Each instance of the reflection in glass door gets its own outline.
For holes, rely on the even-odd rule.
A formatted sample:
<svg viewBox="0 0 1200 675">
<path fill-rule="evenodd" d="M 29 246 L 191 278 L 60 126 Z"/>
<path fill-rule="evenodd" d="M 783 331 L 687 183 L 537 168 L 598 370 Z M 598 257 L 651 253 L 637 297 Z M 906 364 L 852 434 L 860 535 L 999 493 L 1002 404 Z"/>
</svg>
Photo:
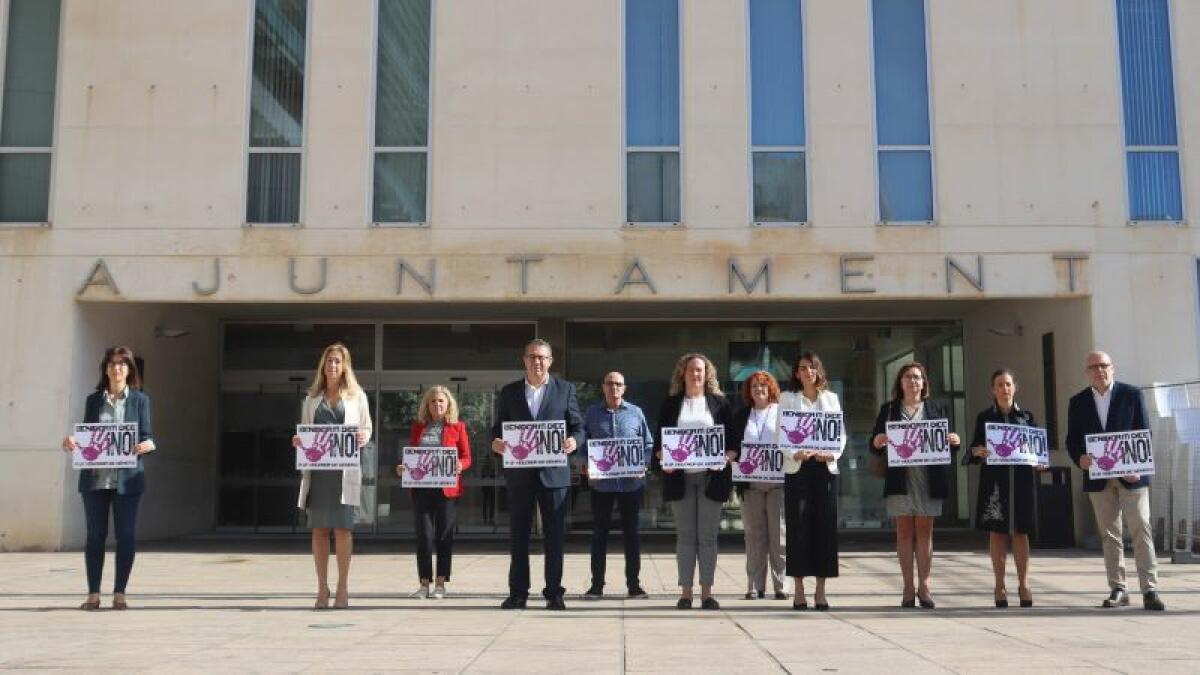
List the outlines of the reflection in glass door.
<svg viewBox="0 0 1200 675">
<path fill-rule="evenodd" d="M 379 396 L 377 512 L 377 532 L 410 533 L 414 527 L 411 497 L 394 471 L 402 448 L 408 444 L 422 394 L 429 386 L 440 383 L 452 390 L 459 407 L 459 418 L 467 424 L 473 465 L 463 474 L 464 492 L 457 505 L 458 531 L 469 533 L 494 533 L 506 531 L 508 524 L 502 473 L 490 447 L 495 397 L 502 383 L 515 379 L 515 375 L 492 373 L 452 374 L 423 373 L 417 374 L 386 375 Z"/>
<path fill-rule="evenodd" d="M 262 532 L 292 532 L 299 523 L 296 502 L 298 482 L 290 440 L 293 435 L 303 393 L 301 384 L 280 382 L 247 386 L 234 385 L 225 388 L 221 395 L 222 430 L 220 444 L 217 526 L 223 529 Z"/>
</svg>

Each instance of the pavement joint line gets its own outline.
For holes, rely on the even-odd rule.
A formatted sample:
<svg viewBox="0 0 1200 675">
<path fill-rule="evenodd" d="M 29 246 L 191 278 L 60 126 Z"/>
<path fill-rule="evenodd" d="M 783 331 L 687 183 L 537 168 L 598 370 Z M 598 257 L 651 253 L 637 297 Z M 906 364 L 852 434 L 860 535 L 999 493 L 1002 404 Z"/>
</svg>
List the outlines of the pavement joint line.
<svg viewBox="0 0 1200 675">
<path fill-rule="evenodd" d="M 513 615 L 504 625 L 502 629 L 496 633 L 488 643 L 484 645 L 476 655 L 458 672 L 463 673 L 468 672 L 479 660 L 502 636 L 506 634 L 513 624 L 520 618 L 520 614 L 528 610 L 501 610 L 502 611 L 510 611 Z"/>
<path fill-rule="evenodd" d="M 622 673 L 627 672 L 627 650 L 628 648 L 626 636 L 625 607 L 625 602 L 622 602 L 620 614 L 620 629 L 621 651 L 620 669 Z"/>
<path fill-rule="evenodd" d="M 834 612 L 829 612 L 831 617 L 850 626 L 866 633 L 873 637 L 897 648 L 928 663 L 941 670 L 953 673 L 960 672 L 911 649 L 905 645 L 874 631 L 867 627 L 858 624 L 841 616 Z"/>
<path fill-rule="evenodd" d="M 791 675 L 791 671 L 769 650 L 760 643 L 739 620 L 730 615 L 726 609 L 722 609 L 722 614 L 736 626 L 750 641 L 758 650 L 764 654 L 784 673 Z"/>
</svg>

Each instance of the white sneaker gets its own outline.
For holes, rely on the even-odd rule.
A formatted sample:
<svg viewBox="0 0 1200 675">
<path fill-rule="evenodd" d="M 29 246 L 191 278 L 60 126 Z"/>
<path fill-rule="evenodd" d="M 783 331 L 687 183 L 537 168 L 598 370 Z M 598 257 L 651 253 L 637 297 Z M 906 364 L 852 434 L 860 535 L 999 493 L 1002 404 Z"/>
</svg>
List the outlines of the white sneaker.
<svg viewBox="0 0 1200 675">
<path fill-rule="evenodd" d="M 434 588 L 431 597 L 434 599 L 444 599 L 446 595 L 446 590 L 444 586 L 438 586 Z"/>
<path fill-rule="evenodd" d="M 433 597 L 432 592 L 429 586 L 425 585 L 421 585 L 415 593 L 415 597 L 428 599 Z"/>
</svg>

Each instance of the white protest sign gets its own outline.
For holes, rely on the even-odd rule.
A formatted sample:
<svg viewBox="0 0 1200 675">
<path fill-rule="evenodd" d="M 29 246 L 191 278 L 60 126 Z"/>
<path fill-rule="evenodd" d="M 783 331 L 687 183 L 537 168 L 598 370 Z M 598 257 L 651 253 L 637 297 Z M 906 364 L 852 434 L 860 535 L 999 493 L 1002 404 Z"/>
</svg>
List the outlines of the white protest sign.
<svg viewBox="0 0 1200 675">
<path fill-rule="evenodd" d="M 1049 450 L 1046 430 L 1028 426 L 997 423 L 985 423 L 985 441 L 989 454 L 986 460 L 987 465 L 1012 465 L 1049 466 Z"/>
<path fill-rule="evenodd" d="M 888 467 L 897 467 L 950 464 L 952 460 L 948 436 L 948 420 L 944 419 L 934 420 L 888 422 L 886 426 Z"/>
<path fill-rule="evenodd" d="M 662 431 L 662 466 L 666 469 L 719 469 L 724 467 L 727 462 L 725 455 L 725 436 L 723 424 L 709 427 L 664 427 Z"/>
<path fill-rule="evenodd" d="M 793 454 L 799 451 L 805 451 L 831 453 L 836 457 L 842 455 L 844 431 L 844 420 L 842 412 L 804 411 L 789 409 L 781 409 L 779 415 L 780 432 L 778 438 L 780 447 Z"/>
<path fill-rule="evenodd" d="M 73 436 L 77 446 L 72 455 L 72 469 L 127 468 L 137 467 L 137 456 L 135 448 L 138 436 L 138 425 L 134 422 L 128 423 L 109 423 L 75 424 L 73 430 Z"/>
<path fill-rule="evenodd" d="M 458 476 L 458 456 L 456 447 L 402 447 L 402 461 L 404 468 L 402 479 L 402 488 L 451 488 L 457 486 Z"/>
<path fill-rule="evenodd" d="M 738 482 L 769 482 L 782 484 L 784 480 L 783 465 L 783 451 L 778 444 L 742 443 L 739 461 L 733 463 L 733 481 Z"/>
<path fill-rule="evenodd" d="M 300 446 L 296 448 L 296 470 L 341 470 L 360 467 L 360 451 L 357 438 L 358 426 L 352 425 L 297 425 L 296 434 L 300 439 Z"/>
<path fill-rule="evenodd" d="M 504 468 L 535 468 L 559 466 L 567 466 L 568 459 L 564 446 L 566 435 L 566 426 L 564 421 L 525 422 L 503 422 L 502 427 L 502 440 L 504 444 L 503 464 Z"/>
<path fill-rule="evenodd" d="M 588 477 L 592 480 L 615 478 L 639 478 L 645 476 L 645 446 L 642 438 L 605 438 L 605 439 L 588 439 Z"/>
<path fill-rule="evenodd" d="M 1117 478 L 1129 475 L 1146 476 L 1155 474 L 1150 432 L 1146 430 L 1130 431 L 1085 435 L 1086 452 L 1093 457 L 1093 462 L 1089 470 L 1089 477 L 1093 479 Z"/>
</svg>

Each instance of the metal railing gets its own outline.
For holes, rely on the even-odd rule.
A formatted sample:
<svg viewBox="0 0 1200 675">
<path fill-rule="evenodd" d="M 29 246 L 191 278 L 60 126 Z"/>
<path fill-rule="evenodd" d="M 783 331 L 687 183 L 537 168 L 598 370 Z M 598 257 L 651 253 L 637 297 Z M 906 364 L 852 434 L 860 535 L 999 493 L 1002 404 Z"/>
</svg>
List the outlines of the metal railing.
<svg viewBox="0 0 1200 675">
<path fill-rule="evenodd" d="M 1177 383 L 1157 383 L 1141 388 L 1146 404 L 1152 436 L 1155 471 L 1151 494 L 1151 513 L 1160 545 L 1171 552 L 1173 562 L 1200 563 L 1200 379 Z"/>
</svg>

